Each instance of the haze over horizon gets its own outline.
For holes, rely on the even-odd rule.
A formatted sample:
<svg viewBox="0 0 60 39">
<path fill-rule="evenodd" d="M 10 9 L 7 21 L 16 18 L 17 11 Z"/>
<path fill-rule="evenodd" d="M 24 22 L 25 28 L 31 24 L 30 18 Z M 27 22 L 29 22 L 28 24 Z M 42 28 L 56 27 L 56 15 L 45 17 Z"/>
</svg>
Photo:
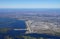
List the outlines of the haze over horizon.
<svg viewBox="0 0 60 39">
<path fill-rule="evenodd" d="M 60 8 L 60 0 L 0 0 L 0 8 Z"/>
</svg>

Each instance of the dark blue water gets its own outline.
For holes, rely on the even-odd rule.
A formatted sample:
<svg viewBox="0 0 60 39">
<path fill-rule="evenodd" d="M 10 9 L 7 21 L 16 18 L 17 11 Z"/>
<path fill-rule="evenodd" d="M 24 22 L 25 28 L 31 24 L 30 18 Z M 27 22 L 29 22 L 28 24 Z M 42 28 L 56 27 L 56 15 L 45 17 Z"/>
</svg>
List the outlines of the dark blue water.
<svg viewBox="0 0 60 39">
<path fill-rule="evenodd" d="M 8 36 L 7 35 L 11 36 L 15 38 L 15 36 L 19 36 L 25 33 L 26 31 L 27 30 L 22 30 L 18 31 L 20 30 L 16 31 L 18 30 L 12 30 L 16 28 L 23 29 L 27 28 L 26 27 L 25 21 L 21 20 L 14 19 L 10 18 L 0 18 L 0 28 L 4 28 L 2 29 L 7 28 L 11 28 L 11 30 L 9 30 L 5 33 L 4 33 L 0 31 L 0 39 L 4 39 L 4 36 Z"/>
<path fill-rule="evenodd" d="M 0 28 L 16 28 L 25 29 L 26 27 L 25 21 L 21 20 L 19 20 L 8 18 L 0 18 Z"/>
<path fill-rule="evenodd" d="M 43 34 L 32 33 L 30 34 L 26 34 L 24 35 L 29 36 L 37 38 L 41 37 L 46 38 L 56 39 L 60 39 L 60 36 L 55 36 L 51 35 Z"/>
</svg>

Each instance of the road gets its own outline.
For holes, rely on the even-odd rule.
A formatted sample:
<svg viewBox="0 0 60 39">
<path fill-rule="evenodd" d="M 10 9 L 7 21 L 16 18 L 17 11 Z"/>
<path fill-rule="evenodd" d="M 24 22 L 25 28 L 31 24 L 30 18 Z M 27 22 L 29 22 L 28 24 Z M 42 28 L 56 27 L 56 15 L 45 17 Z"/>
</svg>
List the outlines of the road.
<svg viewBox="0 0 60 39">
<path fill-rule="evenodd" d="M 26 22 L 28 33 L 31 33 L 31 30 L 29 26 L 30 26 L 30 25 L 29 21 L 26 21 Z"/>
</svg>

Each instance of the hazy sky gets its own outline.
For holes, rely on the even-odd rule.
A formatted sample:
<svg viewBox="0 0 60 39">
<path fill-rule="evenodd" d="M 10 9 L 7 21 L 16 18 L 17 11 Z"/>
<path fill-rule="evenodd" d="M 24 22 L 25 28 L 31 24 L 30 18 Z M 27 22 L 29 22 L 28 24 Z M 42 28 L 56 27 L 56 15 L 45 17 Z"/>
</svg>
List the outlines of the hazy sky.
<svg viewBox="0 0 60 39">
<path fill-rule="evenodd" d="M 0 8 L 60 8 L 60 0 L 0 0 Z"/>
</svg>

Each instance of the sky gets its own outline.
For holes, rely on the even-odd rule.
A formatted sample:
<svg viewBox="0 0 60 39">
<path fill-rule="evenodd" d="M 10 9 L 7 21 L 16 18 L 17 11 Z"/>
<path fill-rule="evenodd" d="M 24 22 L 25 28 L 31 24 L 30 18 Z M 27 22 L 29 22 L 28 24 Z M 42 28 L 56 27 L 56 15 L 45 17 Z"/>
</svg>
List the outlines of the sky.
<svg viewBox="0 0 60 39">
<path fill-rule="evenodd" d="M 60 0 L 0 0 L 0 8 L 60 8 Z"/>
</svg>

